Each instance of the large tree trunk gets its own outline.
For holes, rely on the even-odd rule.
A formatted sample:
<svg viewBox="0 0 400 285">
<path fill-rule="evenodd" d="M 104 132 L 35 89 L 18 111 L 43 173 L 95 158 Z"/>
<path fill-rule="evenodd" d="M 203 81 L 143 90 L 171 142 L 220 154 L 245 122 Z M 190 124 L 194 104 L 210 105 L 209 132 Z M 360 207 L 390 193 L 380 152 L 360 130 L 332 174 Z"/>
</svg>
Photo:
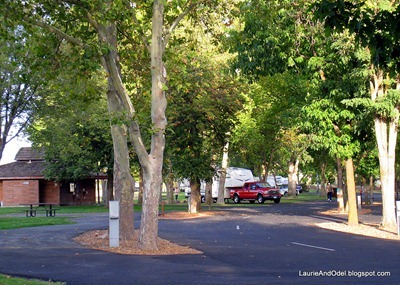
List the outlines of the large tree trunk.
<svg viewBox="0 0 400 285">
<path fill-rule="evenodd" d="M 175 188 L 175 184 L 173 175 L 171 175 L 171 176 L 167 178 L 166 186 L 167 190 L 167 202 L 168 204 L 172 204 L 174 200 Z"/>
<path fill-rule="evenodd" d="M 108 87 L 107 98 L 109 114 L 112 119 L 111 128 L 114 150 L 114 177 L 115 197 L 120 203 L 120 240 L 126 240 L 132 239 L 134 234 L 133 200 L 134 196 L 134 181 L 130 172 L 129 157 L 129 150 L 127 144 L 127 128 L 125 124 L 121 122 L 124 117 L 132 118 L 134 111 L 121 79 L 117 42 L 117 32 L 115 23 L 108 23 L 106 27 L 100 24 L 96 25 L 100 42 L 112 47 L 109 52 L 104 54 L 102 58 L 102 63 L 108 75 Z"/>
<path fill-rule="evenodd" d="M 373 201 L 374 197 L 373 199 L 374 183 L 374 177 L 371 175 L 370 174 L 369 181 L 368 196 L 368 200 L 367 204 L 372 205 L 373 203 Z"/>
<path fill-rule="evenodd" d="M 321 191 L 319 192 L 321 197 L 325 196 L 325 198 L 327 193 L 326 190 L 326 181 L 327 183 L 326 175 L 326 171 L 327 167 L 326 163 L 322 163 L 320 167 L 321 171 Z"/>
<path fill-rule="evenodd" d="M 298 159 L 291 159 L 291 161 L 289 163 L 288 183 L 288 195 L 291 196 L 296 196 L 296 186 L 298 181 L 298 177 L 297 177 L 299 161 Z"/>
<path fill-rule="evenodd" d="M 158 250 L 157 240 L 158 234 L 158 225 L 159 203 L 162 188 L 162 184 L 161 173 L 159 173 L 155 167 L 151 167 L 148 169 L 144 169 L 143 173 L 144 175 L 144 188 L 142 210 L 142 214 L 140 226 L 139 247 L 144 250 Z M 161 164 L 159 167 L 161 168 Z"/>
<path fill-rule="evenodd" d="M 137 197 L 137 203 L 138 205 L 142 205 L 143 201 L 143 187 L 144 189 L 143 182 L 143 171 L 141 167 L 139 174 L 140 178 L 139 179 L 139 187 Z"/>
<path fill-rule="evenodd" d="M 337 166 L 337 187 L 339 188 L 343 188 L 343 173 L 342 162 L 340 158 L 338 156 L 336 160 Z"/>
<path fill-rule="evenodd" d="M 195 179 L 190 179 L 191 194 L 190 196 L 189 213 L 194 214 L 199 213 L 201 209 L 201 202 L 200 185 L 200 181 L 198 181 Z"/>
<path fill-rule="evenodd" d="M 166 101 L 163 89 L 165 78 L 162 59 L 163 49 L 164 49 L 162 35 L 163 11 L 163 5 L 162 1 L 154 0 L 153 21 L 153 26 L 151 46 L 151 62 L 152 84 L 151 116 L 153 125 L 153 133 L 150 153 L 149 155 L 141 137 L 139 125 L 135 119 L 135 111 L 122 81 L 122 77 L 120 73 L 117 48 L 116 33 L 116 28 L 114 23 L 109 23 L 107 27 L 95 23 L 94 25 L 98 31 L 100 41 L 108 46 L 112 47 L 108 53 L 103 56 L 103 64 L 109 76 L 109 79 L 115 89 L 114 96 L 109 96 L 119 103 L 124 112 L 124 117 L 120 113 L 121 120 L 126 118 L 129 123 L 129 136 L 137 154 L 143 171 L 143 183 L 144 187 L 143 200 L 142 215 L 139 240 L 139 247 L 145 250 L 153 250 L 157 249 L 158 226 L 158 209 L 162 180 L 162 173 L 163 153 L 165 145 L 164 133 L 166 125 L 165 111 L 166 107 Z M 132 178 L 125 169 L 126 165 L 118 164 L 116 171 L 123 170 L 124 178 L 119 175 L 114 178 L 119 181 L 119 185 L 126 186 Z M 127 212 L 120 216 L 122 220 L 131 216 L 129 211 L 133 206 L 133 196 L 127 196 L 123 202 L 131 202 L 130 207 L 121 207 L 121 214 L 125 209 Z M 114 150 L 118 153 L 122 151 L 119 147 L 114 146 Z M 114 158 L 119 162 L 124 153 L 120 153 L 120 157 Z M 127 132 L 120 133 L 126 139 Z M 131 219 L 133 228 L 133 216 Z M 124 224 L 128 224 L 127 220 Z"/>
<path fill-rule="evenodd" d="M 338 156 L 337 159 L 337 172 L 338 176 L 337 177 L 337 190 L 338 188 L 337 194 L 338 210 L 341 214 L 342 213 L 345 211 L 344 203 L 344 199 L 343 190 L 344 192 L 343 185 L 343 171 L 341 159 Z M 339 195 L 338 193 L 339 191 Z"/>
<path fill-rule="evenodd" d="M 382 204 L 383 208 L 382 225 L 385 229 L 392 231 L 396 231 L 395 198 L 395 152 L 397 137 L 398 119 L 399 121 L 398 115 L 391 119 L 381 117 L 377 115 L 374 120 L 376 137 L 379 155 L 380 173 L 382 196 Z M 386 90 L 384 90 L 383 81 L 383 72 L 378 72 L 370 83 L 371 91 L 371 98 L 374 102 L 379 98 L 386 96 Z"/>
<path fill-rule="evenodd" d="M 130 172 L 129 159 L 129 150 L 127 144 L 127 129 L 125 125 L 121 124 L 111 124 L 111 131 L 114 149 L 114 175 L 113 173 L 114 180 L 115 196 L 116 200 L 120 202 L 120 240 L 128 240 L 133 238 L 134 232 L 133 202 L 134 194 L 134 182 Z M 121 112 L 121 107 L 119 103 L 118 98 L 113 90 L 110 89 L 107 94 L 108 102 L 108 106 L 110 114 L 117 114 Z"/>
<path fill-rule="evenodd" d="M 219 204 L 224 204 L 225 198 L 225 186 L 226 174 L 228 163 L 228 156 L 229 142 L 227 142 L 223 150 L 223 156 L 220 174 L 219 181 L 218 195 L 217 202 Z"/>
<path fill-rule="evenodd" d="M 264 160 L 265 164 L 263 167 L 264 176 L 262 180 L 260 181 L 264 182 L 267 182 L 267 179 L 269 174 L 269 170 L 271 169 L 273 163 L 274 155 L 274 150 L 272 149 L 269 156 L 269 159 L 268 163 L 265 161 Z"/>
<path fill-rule="evenodd" d="M 105 193 L 106 191 L 106 196 L 102 198 L 107 208 L 109 207 L 109 201 L 113 201 L 114 199 L 114 178 L 113 169 L 108 169 L 107 172 L 107 182 L 105 186 L 103 183 L 103 187 L 106 187 Z"/>
<path fill-rule="evenodd" d="M 148 155 L 140 140 L 139 142 L 135 134 L 135 129 L 136 125 L 132 125 L 134 133 L 132 133 L 133 142 L 136 150 L 143 169 L 144 179 L 144 192 L 140 230 L 139 247 L 145 250 L 153 250 L 158 249 L 157 245 L 158 231 L 158 209 L 162 186 L 162 176 L 163 156 L 165 145 L 165 130 L 167 122 L 165 115 L 167 103 L 164 90 L 165 80 L 166 76 L 162 58 L 164 49 L 163 36 L 163 18 L 164 8 L 162 0 L 155 0 L 153 6 L 152 30 L 151 53 L 151 72 L 152 76 L 151 109 L 151 117 L 153 126 L 153 130 L 150 153 Z"/>
<path fill-rule="evenodd" d="M 206 183 L 205 199 L 205 203 L 209 206 L 209 210 L 211 210 L 211 206 L 213 201 L 212 194 L 212 183 Z"/>
<path fill-rule="evenodd" d="M 379 136 L 383 136 L 387 137 L 386 133 L 387 127 L 386 122 L 375 118 L 375 127 L 378 144 L 380 168 L 380 176 L 381 182 L 383 215 L 382 218 L 382 225 L 385 229 L 395 231 L 396 229 L 395 202 L 395 191 L 394 193 L 395 185 L 395 147 L 394 136 L 397 136 L 397 123 L 391 122 L 390 124 L 389 137 L 388 141 L 383 138 L 378 138 Z"/>
<path fill-rule="evenodd" d="M 357 203 L 355 186 L 354 173 L 354 169 L 353 162 L 352 158 L 348 158 L 345 163 L 346 167 L 346 179 L 347 183 L 348 199 L 348 224 L 351 225 L 358 225 L 358 220 Z"/>
<path fill-rule="evenodd" d="M 217 204 L 224 204 L 225 202 L 225 189 L 226 173 L 227 169 L 223 167 L 222 167 L 220 172 L 218 189 L 218 193 Z"/>
</svg>

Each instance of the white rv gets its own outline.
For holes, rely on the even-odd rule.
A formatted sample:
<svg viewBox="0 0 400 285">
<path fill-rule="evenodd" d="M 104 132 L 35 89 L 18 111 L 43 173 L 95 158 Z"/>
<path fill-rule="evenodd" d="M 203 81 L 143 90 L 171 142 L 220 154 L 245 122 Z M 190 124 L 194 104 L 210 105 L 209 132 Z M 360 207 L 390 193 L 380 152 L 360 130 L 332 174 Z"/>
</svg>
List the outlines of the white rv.
<svg viewBox="0 0 400 285">
<path fill-rule="evenodd" d="M 227 170 L 225 182 L 225 186 L 224 199 L 230 199 L 230 190 L 226 187 L 242 187 L 245 182 L 253 182 L 255 181 L 251 170 L 242 168 L 234 167 L 228 167 Z M 218 198 L 219 181 L 220 179 L 219 175 L 213 176 L 212 191 L 212 199 L 215 200 Z M 183 179 L 180 185 L 181 190 L 185 190 L 185 197 L 189 196 L 191 192 L 190 183 L 187 179 Z M 201 200 L 203 202 L 205 202 L 206 182 L 202 181 L 200 186 Z"/>
<path fill-rule="evenodd" d="M 226 188 L 230 188 L 237 187 L 241 187 L 243 186 L 245 182 L 253 182 L 255 181 L 251 170 L 242 168 L 234 167 L 228 167 L 226 173 L 224 197 L 224 199 L 229 199 L 230 197 L 230 190 Z M 218 176 L 214 176 L 212 186 L 212 196 L 213 200 L 218 198 L 219 182 L 220 179 L 219 174 Z"/>
<path fill-rule="evenodd" d="M 280 186 L 281 185 L 287 185 L 288 183 L 288 179 L 287 177 L 277 176 L 268 176 L 266 180 L 268 180 L 265 182 L 268 182 L 271 186 L 276 187 Z M 275 180 L 276 178 L 276 182 L 275 184 Z"/>
</svg>

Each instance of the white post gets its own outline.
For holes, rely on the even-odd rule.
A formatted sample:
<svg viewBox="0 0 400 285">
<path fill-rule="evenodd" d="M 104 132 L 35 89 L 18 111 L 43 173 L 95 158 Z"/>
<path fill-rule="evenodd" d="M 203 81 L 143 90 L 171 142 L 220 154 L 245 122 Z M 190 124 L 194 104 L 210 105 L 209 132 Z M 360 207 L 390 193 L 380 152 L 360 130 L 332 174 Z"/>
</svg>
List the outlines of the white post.
<svg viewBox="0 0 400 285">
<path fill-rule="evenodd" d="M 357 195 L 357 199 L 358 209 L 361 210 L 362 206 L 362 202 L 361 195 Z"/>
<path fill-rule="evenodd" d="M 110 201 L 109 204 L 109 246 L 112 247 L 119 247 L 119 201 Z"/>
</svg>

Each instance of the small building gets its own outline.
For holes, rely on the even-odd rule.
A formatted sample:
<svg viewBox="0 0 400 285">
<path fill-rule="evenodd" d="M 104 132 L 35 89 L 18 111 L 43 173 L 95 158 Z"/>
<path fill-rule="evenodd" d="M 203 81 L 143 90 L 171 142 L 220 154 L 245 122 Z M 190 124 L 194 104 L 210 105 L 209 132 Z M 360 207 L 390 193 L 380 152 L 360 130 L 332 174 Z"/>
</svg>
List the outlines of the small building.
<svg viewBox="0 0 400 285">
<path fill-rule="evenodd" d="M 0 197 L 1 205 L 6 206 L 15 206 L 34 203 L 50 203 L 62 205 L 87 205 L 96 204 L 100 194 L 99 181 L 107 178 L 105 174 L 95 174 L 87 178 L 76 181 L 67 181 L 59 182 L 46 180 L 43 174 L 47 162 L 44 159 L 43 152 L 30 147 L 23 147 L 18 152 L 15 158 L 16 161 L 5 165 L 0 165 Z"/>
</svg>

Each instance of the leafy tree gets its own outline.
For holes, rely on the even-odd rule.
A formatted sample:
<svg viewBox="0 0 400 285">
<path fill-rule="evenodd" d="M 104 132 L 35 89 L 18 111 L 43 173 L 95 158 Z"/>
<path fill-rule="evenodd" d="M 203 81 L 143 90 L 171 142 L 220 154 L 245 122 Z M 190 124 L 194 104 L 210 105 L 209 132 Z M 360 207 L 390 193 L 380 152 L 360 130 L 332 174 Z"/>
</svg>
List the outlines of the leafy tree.
<svg viewBox="0 0 400 285">
<path fill-rule="evenodd" d="M 303 85 L 303 98 L 310 101 L 309 106 L 304 107 L 306 117 L 298 116 L 298 124 L 293 124 L 284 131 L 300 129 L 309 124 L 311 133 L 322 132 L 312 137 L 313 141 L 312 146 L 320 147 L 324 144 L 331 154 L 345 159 L 347 167 L 347 181 L 351 213 L 348 220 L 352 223 L 358 223 L 355 201 L 355 192 L 354 173 L 352 159 L 360 150 L 360 144 L 356 136 L 359 117 L 357 108 L 352 109 L 341 100 L 350 99 L 361 95 L 362 91 L 359 85 L 352 86 L 360 76 L 342 71 L 353 68 L 357 61 L 353 62 L 353 58 L 347 54 L 340 55 L 339 49 L 343 49 L 345 53 L 350 49 L 340 38 L 328 37 L 323 33 L 323 23 L 313 20 L 313 11 L 308 8 L 313 1 L 303 1 L 296 6 L 290 1 L 273 2 L 267 1 L 253 1 L 244 5 L 245 17 L 245 27 L 237 34 L 233 34 L 233 39 L 239 42 L 234 48 L 238 53 L 238 59 L 233 66 L 254 80 L 259 80 L 262 76 L 289 73 L 292 78 L 296 78 L 297 73 L 310 80 Z M 295 168 L 295 159 L 290 159 L 291 168 Z M 247 11 L 256 7 L 254 14 Z M 352 37 L 345 36 L 346 41 Z M 340 77 L 346 74 L 344 80 Z M 307 91 L 309 96 L 304 96 Z M 302 137 L 300 132 L 297 137 Z"/>
<path fill-rule="evenodd" d="M 233 68 L 239 73 L 258 83 L 261 87 L 255 92 L 253 113 L 261 140 L 259 146 L 258 161 L 262 160 L 262 172 L 265 178 L 269 171 L 281 169 L 273 169 L 283 165 L 277 161 L 280 156 L 290 177 L 289 192 L 294 196 L 295 190 L 297 167 L 301 155 L 305 151 L 299 149 L 303 137 L 299 125 L 301 110 L 308 87 L 305 77 L 306 59 L 310 57 L 315 48 L 315 28 L 310 20 L 310 15 L 302 5 L 308 1 L 302 1 L 293 5 L 292 1 L 283 1 L 277 2 L 254 0 L 243 4 L 242 8 L 244 23 L 243 29 L 231 33 L 229 44 L 231 51 L 237 52 L 237 57 L 233 64 Z M 287 144 L 282 138 L 282 134 L 291 134 L 291 141 L 298 146 L 293 148 L 291 154 L 283 152 Z"/>
<path fill-rule="evenodd" d="M 353 161 L 361 153 L 363 141 L 370 137 L 367 129 L 361 127 L 366 118 L 362 108 L 352 107 L 346 104 L 347 100 L 364 97 L 366 92 L 363 82 L 365 78 L 365 54 L 355 46 L 354 39 L 348 33 L 338 33 L 326 38 L 326 49 L 310 61 L 310 67 L 318 76 L 320 81 L 318 91 L 308 98 L 311 103 L 303 109 L 309 119 L 307 123 L 313 134 L 313 147 L 327 150 L 331 156 L 337 159 L 338 174 L 341 170 L 341 160 L 345 161 L 346 169 L 347 189 L 349 205 L 349 224 L 358 224 Z M 337 183 L 342 181 L 340 176 Z"/>
<path fill-rule="evenodd" d="M 177 177 L 190 179 L 192 185 L 191 198 L 191 212 L 194 213 L 200 210 L 200 181 L 211 181 L 216 169 L 217 159 L 227 141 L 226 134 L 233 128 L 234 117 L 241 106 L 241 93 L 243 89 L 235 79 L 227 73 L 226 56 L 218 56 L 217 50 L 201 31 L 195 30 L 192 34 L 194 39 L 189 42 L 187 46 L 175 47 L 174 52 L 179 51 L 180 57 L 175 60 L 171 60 L 169 70 L 174 73 L 169 82 L 169 88 L 168 92 L 169 106 L 167 113 L 170 123 L 166 137 L 167 141 L 166 151 L 168 159 L 171 163 L 173 172 Z M 204 49 L 196 48 L 202 43 L 210 43 Z"/>
<path fill-rule="evenodd" d="M 100 172 L 106 169 L 109 176 L 109 181 L 112 187 L 112 173 L 113 161 L 111 135 L 108 129 L 109 121 L 105 99 L 99 96 L 104 93 L 104 84 L 97 84 L 105 81 L 95 76 L 91 78 L 83 76 L 77 76 L 77 70 L 69 70 L 65 67 L 62 73 L 52 79 L 52 84 L 42 91 L 48 94 L 37 104 L 31 126 L 27 129 L 34 146 L 43 148 L 48 162 L 45 172 L 46 178 L 60 181 L 81 179 L 96 172 Z"/>
<path fill-rule="evenodd" d="M 237 53 L 237 57 L 233 64 L 232 68 L 241 74 L 255 80 L 263 76 L 289 72 L 297 73 L 302 71 L 307 65 L 307 59 L 324 46 L 320 32 L 320 24 L 312 20 L 312 14 L 308 9 L 309 0 L 303 0 L 294 2 L 290 0 L 278 1 L 252 0 L 251 1 L 243 2 L 241 6 L 241 13 L 243 16 L 243 27 L 237 30 L 232 31 L 228 40 L 228 46 L 231 52 Z"/>
<path fill-rule="evenodd" d="M 237 123 L 231 133 L 232 133 L 230 148 L 230 164 L 235 166 L 247 168 L 253 170 L 253 173 L 258 174 L 263 173 L 259 166 L 261 157 L 265 162 L 267 154 L 264 154 L 265 149 L 265 141 L 268 141 L 263 134 L 259 130 L 259 126 L 253 111 L 256 107 L 253 99 L 252 93 L 259 89 L 252 87 L 249 94 L 245 94 L 245 100 L 243 108 L 237 117 Z"/>
<path fill-rule="evenodd" d="M 158 206 L 162 181 L 163 152 L 165 145 L 165 131 L 167 122 L 165 114 L 167 101 L 165 97 L 166 81 L 166 70 L 164 62 L 164 53 L 173 32 L 183 18 L 192 12 L 193 18 L 207 22 L 207 16 L 220 10 L 214 8 L 220 1 L 196 1 L 185 3 L 178 1 L 165 2 L 159 0 L 136 3 L 124 0 L 110 1 L 98 1 L 94 0 L 80 1 L 65 0 L 61 1 L 3 1 L 1 8 L 13 16 L 12 21 L 20 21 L 47 29 L 84 52 L 90 58 L 89 62 L 95 63 L 96 55 L 100 59 L 108 80 L 107 102 L 112 124 L 111 129 L 114 148 L 114 184 L 117 198 L 120 202 L 121 239 L 130 239 L 133 235 L 133 179 L 130 172 L 128 139 L 133 147 L 142 168 L 144 191 L 139 240 L 140 247 L 144 249 L 157 249 L 158 222 Z M 147 55 L 150 62 L 148 70 L 151 75 L 150 109 L 151 127 L 151 142 L 149 147 L 144 139 L 138 114 L 142 112 L 133 105 L 128 86 L 134 85 L 124 77 L 124 63 L 130 62 L 126 58 L 143 47 L 147 48 L 141 51 Z M 142 39 L 141 45 L 135 45 L 137 37 Z"/>
<path fill-rule="evenodd" d="M 1 25 L 0 34 L 0 78 L 1 76 L 0 89 L 1 94 L 0 101 L 0 161 L 6 144 L 23 132 L 30 119 L 30 115 L 34 106 L 35 100 L 40 97 L 40 87 L 43 82 L 44 72 L 47 64 L 40 59 L 46 56 L 38 43 L 41 40 L 46 41 L 46 37 L 42 34 L 29 35 L 22 27 L 14 26 L 6 27 Z M 4 14 L 0 18 L 4 20 Z"/>
<path fill-rule="evenodd" d="M 395 207 L 394 199 L 395 149 L 397 138 L 397 130 L 399 115 L 399 100 L 400 80 L 398 75 L 399 71 L 400 43 L 399 36 L 397 32 L 400 14 L 400 4 L 396 1 L 383 0 L 379 1 L 341 1 L 321 0 L 316 3 L 318 17 L 326 22 L 326 26 L 341 31 L 348 31 L 355 36 L 358 45 L 365 48 L 370 54 L 369 61 L 370 75 L 369 79 L 370 91 L 370 100 L 357 100 L 352 103 L 360 104 L 368 108 L 374 115 L 375 130 L 380 162 L 380 177 L 382 185 L 383 209 L 382 225 L 389 230 L 395 230 L 396 226 Z"/>
</svg>

